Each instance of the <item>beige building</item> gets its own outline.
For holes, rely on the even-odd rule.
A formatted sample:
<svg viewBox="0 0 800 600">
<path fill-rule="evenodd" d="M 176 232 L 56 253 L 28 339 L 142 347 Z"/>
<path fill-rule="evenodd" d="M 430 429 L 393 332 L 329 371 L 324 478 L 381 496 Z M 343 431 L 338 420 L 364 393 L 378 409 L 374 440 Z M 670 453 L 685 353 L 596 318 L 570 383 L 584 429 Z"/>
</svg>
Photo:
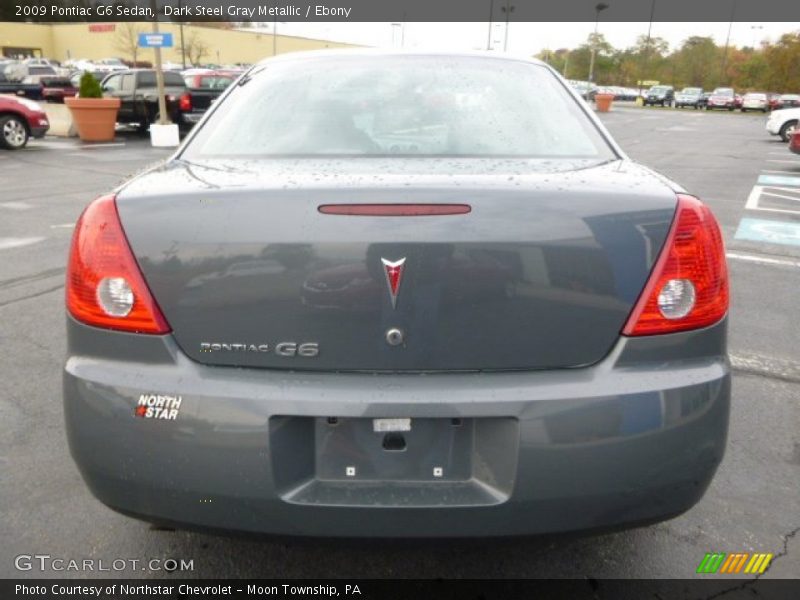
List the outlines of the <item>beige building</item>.
<svg viewBox="0 0 800 600">
<path fill-rule="evenodd" d="M 136 48 L 137 33 L 152 31 L 152 25 L 146 22 L 46 24 L 0 22 L 0 54 L 10 57 L 31 56 L 50 58 L 61 61 L 69 59 L 97 59 L 115 57 L 132 60 L 147 61 L 154 61 L 152 49 Z M 185 24 L 182 31 L 188 62 L 228 64 L 237 63 L 252 63 L 275 54 L 316 49 L 353 47 L 353 45 L 337 42 L 244 30 L 234 30 Z M 181 27 L 176 23 L 159 23 L 160 31 L 173 33 L 174 47 L 163 50 L 163 60 L 181 63 Z"/>
</svg>

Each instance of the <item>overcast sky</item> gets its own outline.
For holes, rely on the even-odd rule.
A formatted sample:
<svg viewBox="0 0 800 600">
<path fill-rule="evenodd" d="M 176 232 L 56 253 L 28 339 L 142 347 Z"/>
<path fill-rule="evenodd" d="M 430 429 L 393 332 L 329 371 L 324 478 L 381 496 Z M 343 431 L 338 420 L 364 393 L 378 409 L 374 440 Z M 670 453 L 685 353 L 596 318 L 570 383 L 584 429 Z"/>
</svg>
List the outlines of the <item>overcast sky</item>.
<svg viewBox="0 0 800 600">
<path fill-rule="evenodd" d="M 278 22 L 278 34 L 305 36 L 386 48 L 399 47 L 402 41 L 405 48 L 468 50 L 486 49 L 489 29 L 488 23 L 409 23 L 402 24 L 380 23 L 284 23 Z M 563 47 L 571 48 L 583 43 L 594 28 L 594 22 L 548 23 L 510 23 L 508 30 L 508 51 L 517 54 L 534 55 L 544 48 L 555 49 Z M 657 23 L 652 24 L 652 35 L 667 39 L 671 50 L 680 45 L 683 40 L 692 35 L 711 36 L 720 44 L 725 44 L 729 23 Z M 774 41 L 784 33 L 800 30 L 800 23 L 760 23 L 738 22 L 731 26 L 731 44 L 737 46 L 750 46 L 762 40 Z M 622 48 L 632 45 L 639 35 L 646 34 L 649 23 L 601 22 L 598 29 L 614 47 Z M 502 50 L 504 45 L 505 23 L 494 23 L 491 41 L 495 49 Z M 258 25 L 271 29 L 273 23 L 262 23 Z"/>
</svg>

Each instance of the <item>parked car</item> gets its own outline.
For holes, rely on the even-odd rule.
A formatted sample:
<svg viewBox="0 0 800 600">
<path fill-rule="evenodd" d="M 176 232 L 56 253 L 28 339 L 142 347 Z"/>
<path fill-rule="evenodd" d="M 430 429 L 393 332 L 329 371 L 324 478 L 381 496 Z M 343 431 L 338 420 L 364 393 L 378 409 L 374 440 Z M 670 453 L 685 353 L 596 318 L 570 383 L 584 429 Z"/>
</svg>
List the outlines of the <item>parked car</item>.
<svg viewBox="0 0 800 600">
<path fill-rule="evenodd" d="M 41 76 L 40 81 L 42 88 L 41 96 L 44 101 L 51 102 L 56 102 L 60 103 L 64 101 L 64 98 L 76 96 L 79 87 L 74 85 L 69 77 L 63 77 Z"/>
<path fill-rule="evenodd" d="M 708 99 L 706 106 L 706 110 L 719 109 L 726 109 L 732 112 L 735 109 L 736 95 L 732 88 L 716 88 Z"/>
<path fill-rule="evenodd" d="M 734 101 L 733 103 L 734 109 L 741 109 L 743 104 L 743 98 L 744 97 L 739 94 L 735 94 L 734 97 Z"/>
<path fill-rule="evenodd" d="M 71 73 L 69 77 L 71 83 L 77 90 L 80 86 L 80 80 L 84 72 L 79 70 Z M 101 82 L 109 74 L 104 71 L 89 71 L 97 80 Z"/>
<path fill-rule="evenodd" d="M 94 62 L 98 70 L 113 71 L 119 71 L 126 70 L 129 68 L 121 59 L 117 58 L 104 58 L 106 59 L 101 59 Z"/>
<path fill-rule="evenodd" d="M 585 81 L 573 80 L 569 80 L 569 85 L 585 100 L 589 101 L 593 100 L 594 94 L 596 92 L 597 86 L 589 82 Z"/>
<path fill-rule="evenodd" d="M 768 103 L 768 110 L 775 110 L 781 108 L 780 103 L 780 94 L 774 93 L 767 93 Z"/>
<path fill-rule="evenodd" d="M 790 137 L 789 149 L 796 154 L 800 154 L 800 129 L 796 128 L 793 132 Z"/>
<path fill-rule="evenodd" d="M 26 78 L 22 80 L 12 79 L 8 79 L 3 71 L 0 75 L 0 94 L 8 94 L 26 98 L 33 100 L 42 100 L 42 87 L 37 77 L 35 81 L 30 78 Z"/>
<path fill-rule="evenodd" d="M 672 86 L 658 85 L 650 88 L 647 92 L 644 98 L 644 106 L 650 105 L 671 106 L 672 102 L 674 99 L 674 89 Z"/>
<path fill-rule="evenodd" d="M 30 137 L 39 138 L 43 137 L 49 129 L 49 120 L 39 104 L 29 99 L 0 95 L 0 147 L 10 150 L 17 150 L 23 148 L 27 143 Z"/>
<path fill-rule="evenodd" d="M 697 109 L 701 107 L 701 101 L 703 94 L 702 88 L 694 87 L 686 87 L 675 96 L 675 108 L 690 107 Z"/>
<path fill-rule="evenodd" d="M 710 92 L 703 92 L 699 100 L 699 108 L 706 108 L 708 103 L 708 99 L 711 97 L 712 93 Z"/>
<path fill-rule="evenodd" d="M 146 130 L 150 124 L 156 121 L 158 116 L 158 95 L 155 70 L 145 69 L 134 69 L 123 71 L 117 71 L 105 77 L 101 83 L 104 96 L 120 98 L 121 104 L 117 119 L 119 123 L 138 124 L 141 130 Z M 169 118 L 174 122 L 177 120 L 177 101 L 186 88 L 185 82 L 179 73 L 168 71 L 163 72 L 165 88 L 165 96 Z"/>
<path fill-rule="evenodd" d="M 56 70 L 53 66 L 44 64 L 29 64 L 24 62 L 13 64 L 6 68 L 4 72 L 7 79 L 10 81 L 22 82 L 26 77 L 35 76 L 57 76 L 58 74 Z"/>
<path fill-rule="evenodd" d="M 779 100 L 780 108 L 787 108 L 800 107 L 800 95 L 796 94 L 782 94 Z"/>
<path fill-rule="evenodd" d="M 742 112 L 746 112 L 750 110 L 758 110 L 765 113 L 769 111 L 769 101 L 766 93 L 753 92 L 745 94 L 741 108 Z"/>
<path fill-rule="evenodd" d="M 402 54 L 360 49 L 282 54 L 255 67 L 227 91 L 174 155 L 89 204 L 74 229 L 66 276 L 67 348 L 63 387 L 66 430 L 72 456 L 93 495 L 120 512 L 156 523 L 298 535 L 406 537 L 514 535 L 628 526 L 671 518 L 700 501 L 724 455 L 730 410 L 731 370 L 726 347 L 728 279 L 721 232 L 711 210 L 676 184 L 628 158 L 589 107 L 569 92 L 559 74 L 542 62 L 489 54 Z M 327 285 L 342 286 L 328 309 L 320 292 Z M 305 282 L 319 292 L 304 304 Z"/>
<path fill-rule="evenodd" d="M 183 75 L 186 89 L 179 97 L 176 121 L 183 131 L 187 131 L 199 121 L 211 105 L 234 80 L 234 77 L 226 73 L 209 71 L 188 76 Z"/>
<path fill-rule="evenodd" d="M 788 142 L 791 136 L 797 127 L 800 117 L 800 108 L 789 108 L 772 111 L 766 123 L 766 129 L 770 134 L 779 136 L 784 142 Z"/>
</svg>

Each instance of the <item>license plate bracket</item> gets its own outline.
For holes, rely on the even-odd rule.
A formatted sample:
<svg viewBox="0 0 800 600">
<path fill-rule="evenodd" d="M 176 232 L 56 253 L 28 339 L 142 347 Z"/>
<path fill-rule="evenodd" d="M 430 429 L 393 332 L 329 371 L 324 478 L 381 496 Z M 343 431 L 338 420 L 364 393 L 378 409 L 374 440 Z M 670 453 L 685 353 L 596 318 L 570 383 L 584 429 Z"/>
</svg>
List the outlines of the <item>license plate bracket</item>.
<svg viewBox="0 0 800 600">
<path fill-rule="evenodd" d="M 316 419 L 315 430 L 316 477 L 327 480 L 367 481 L 464 481 L 470 478 L 472 470 L 473 422 L 469 419 L 426 418 L 418 419 L 390 417 L 373 419 L 363 418 L 338 418 L 333 423 L 328 419 Z"/>
</svg>

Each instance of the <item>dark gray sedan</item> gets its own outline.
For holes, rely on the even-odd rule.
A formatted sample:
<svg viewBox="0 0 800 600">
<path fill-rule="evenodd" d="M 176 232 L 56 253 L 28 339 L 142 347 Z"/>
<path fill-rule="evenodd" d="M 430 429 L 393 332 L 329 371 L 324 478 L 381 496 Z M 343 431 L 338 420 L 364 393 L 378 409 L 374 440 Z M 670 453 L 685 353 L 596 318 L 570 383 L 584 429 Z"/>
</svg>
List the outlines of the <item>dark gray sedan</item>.
<svg viewBox="0 0 800 600">
<path fill-rule="evenodd" d="M 90 489 L 104 504 L 125 514 L 162 524 L 299 535 L 356 536 L 473 536 L 523 534 L 633 525 L 663 520 L 687 510 L 700 500 L 724 454 L 729 413 L 730 369 L 726 351 L 728 280 L 720 230 L 708 207 L 674 183 L 629 160 L 580 97 L 547 64 L 492 55 L 415 54 L 339 51 L 281 56 L 256 65 L 227 90 L 172 158 L 89 204 L 75 229 L 67 275 L 68 353 L 64 374 L 64 402 L 70 449 Z"/>
</svg>

